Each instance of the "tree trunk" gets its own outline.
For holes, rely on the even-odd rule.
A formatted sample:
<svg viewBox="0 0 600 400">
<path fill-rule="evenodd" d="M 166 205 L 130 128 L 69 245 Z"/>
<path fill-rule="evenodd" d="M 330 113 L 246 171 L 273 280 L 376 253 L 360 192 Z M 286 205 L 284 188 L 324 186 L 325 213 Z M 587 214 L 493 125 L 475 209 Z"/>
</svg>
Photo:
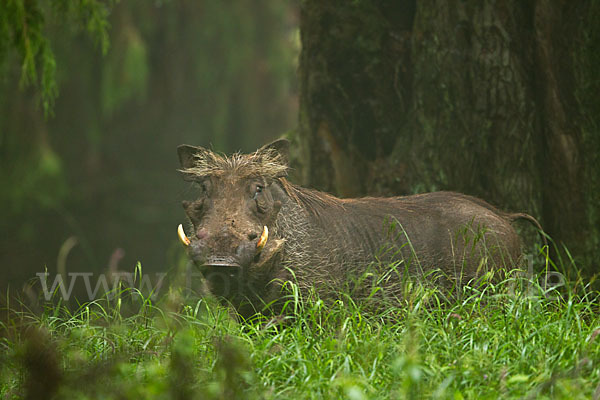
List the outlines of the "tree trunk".
<svg viewBox="0 0 600 400">
<path fill-rule="evenodd" d="M 576 95 L 581 88 L 583 73 L 578 77 L 577 65 L 586 54 L 582 47 L 599 39 L 589 9 L 599 14 L 594 1 L 568 2 L 501 0 L 440 1 L 428 0 L 372 1 L 364 0 L 355 2 L 306 0 L 301 5 L 300 116 L 298 139 L 301 150 L 299 157 L 304 184 L 344 196 L 404 194 L 434 190 L 454 190 L 479 196 L 504 209 L 528 212 L 541 219 L 544 229 L 559 243 L 565 243 L 574 253 L 581 254 L 589 247 L 584 239 L 592 233 L 591 209 L 599 209 L 590 199 L 600 192 L 597 185 L 586 189 L 583 184 L 586 177 L 598 177 L 598 168 L 584 163 L 592 149 L 586 149 L 582 137 L 583 124 L 579 124 L 579 102 Z"/>
</svg>

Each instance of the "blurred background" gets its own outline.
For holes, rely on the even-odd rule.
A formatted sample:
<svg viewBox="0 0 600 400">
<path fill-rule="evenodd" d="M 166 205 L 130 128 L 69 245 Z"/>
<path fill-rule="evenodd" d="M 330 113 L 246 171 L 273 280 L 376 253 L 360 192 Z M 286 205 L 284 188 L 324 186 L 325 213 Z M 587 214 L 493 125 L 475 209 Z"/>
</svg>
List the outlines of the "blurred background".
<svg viewBox="0 0 600 400">
<path fill-rule="evenodd" d="M 296 72 L 299 49 L 298 10 L 295 3 L 286 1 L 157 1 L 135 0 L 116 3 L 107 17 L 110 46 L 104 56 L 97 34 L 89 34 L 92 18 L 70 17 L 61 10 L 45 13 L 45 32 L 56 58 L 57 85 L 59 90 L 51 115 L 45 118 L 40 89 L 21 85 L 22 63 L 19 52 L 1 54 L 10 58 L 3 66 L 0 85 L 0 266 L 0 289 L 20 290 L 24 282 L 47 268 L 52 277 L 56 273 L 59 254 L 66 271 L 103 272 L 110 263 L 122 270 L 131 272 L 139 259 L 145 271 L 165 271 L 172 263 L 179 247 L 176 237 L 176 226 L 185 219 L 180 203 L 188 186 L 179 178 L 176 146 L 183 143 L 206 146 L 222 152 L 251 151 L 295 126 L 298 112 Z"/>
</svg>

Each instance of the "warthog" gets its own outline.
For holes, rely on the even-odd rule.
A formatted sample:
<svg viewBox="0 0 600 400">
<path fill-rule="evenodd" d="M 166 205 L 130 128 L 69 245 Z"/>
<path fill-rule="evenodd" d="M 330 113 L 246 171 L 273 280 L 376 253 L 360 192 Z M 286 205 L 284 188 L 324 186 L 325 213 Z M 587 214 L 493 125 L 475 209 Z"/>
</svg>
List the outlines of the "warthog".
<svg viewBox="0 0 600 400">
<path fill-rule="evenodd" d="M 494 269 L 511 268 L 518 265 L 521 257 L 521 243 L 510 222 L 521 217 L 540 227 L 537 221 L 527 214 L 511 214 L 500 211 L 482 200 L 459 193 L 439 192 L 400 197 L 341 199 L 329 194 L 293 185 L 286 178 L 288 167 L 288 141 L 278 140 L 250 154 L 220 155 L 201 147 L 182 145 L 178 147 L 181 171 L 186 180 L 195 182 L 199 191 L 197 200 L 182 202 L 190 222 L 189 239 L 180 224 L 179 237 L 187 247 L 190 257 L 201 269 L 211 291 L 231 302 L 242 315 L 249 315 L 281 297 L 281 284 L 289 280 L 295 281 L 300 289 L 314 287 L 321 296 L 340 290 L 350 281 L 375 264 L 386 266 L 395 272 L 381 281 L 383 286 L 394 287 L 404 273 L 419 278 L 434 270 L 439 272 L 437 282 L 441 285 L 459 285 Z"/>
</svg>

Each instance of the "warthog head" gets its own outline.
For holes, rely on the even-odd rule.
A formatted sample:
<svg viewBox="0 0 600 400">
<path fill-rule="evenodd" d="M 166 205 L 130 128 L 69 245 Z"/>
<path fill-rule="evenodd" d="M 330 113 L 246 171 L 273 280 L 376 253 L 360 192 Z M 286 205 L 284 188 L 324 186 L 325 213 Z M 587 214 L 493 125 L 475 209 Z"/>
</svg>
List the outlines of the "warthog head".
<svg viewBox="0 0 600 400">
<path fill-rule="evenodd" d="M 195 183 L 199 191 L 197 199 L 193 201 L 183 201 L 183 207 L 192 224 L 193 230 L 188 238 L 180 225 L 179 237 L 188 248 L 191 259 L 205 271 L 212 270 L 234 274 L 245 267 L 263 264 L 275 255 L 281 248 L 283 241 L 273 237 L 269 238 L 269 230 L 273 225 L 282 205 L 282 192 L 280 186 L 272 184 L 277 180 L 283 178 L 287 172 L 287 141 L 281 140 L 267 145 L 251 154 L 236 154 L 232 156 L 223 156 L 201 147 L 182 145 L 178 147 L 178 153 L 184 178 Z"/>
</svg>

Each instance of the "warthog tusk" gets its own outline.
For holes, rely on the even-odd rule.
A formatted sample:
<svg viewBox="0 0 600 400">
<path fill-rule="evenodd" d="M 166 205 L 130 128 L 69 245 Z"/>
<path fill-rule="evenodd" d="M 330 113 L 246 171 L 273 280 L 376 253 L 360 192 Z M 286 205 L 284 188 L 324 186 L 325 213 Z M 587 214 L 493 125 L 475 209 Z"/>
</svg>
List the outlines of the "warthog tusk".
<svg viewBox="0 0 600 400">
<path fill-rule="evenodd" d="M 190 240 L 186 235 L 183 229 L 182 224 L 179 224 L 177 231 L 178 233 L 178 237 L 184 246 L 189 246 L 191 242 L 190 241 Z"/>
<path fill-rule="evenodd" d="M 262 233 L 257 244 L 257 252 L 259 252 L 263 249 L 267 242 L 269 233 L 268 232 L 268 227 L 265 225 Z"/>
</svg>

